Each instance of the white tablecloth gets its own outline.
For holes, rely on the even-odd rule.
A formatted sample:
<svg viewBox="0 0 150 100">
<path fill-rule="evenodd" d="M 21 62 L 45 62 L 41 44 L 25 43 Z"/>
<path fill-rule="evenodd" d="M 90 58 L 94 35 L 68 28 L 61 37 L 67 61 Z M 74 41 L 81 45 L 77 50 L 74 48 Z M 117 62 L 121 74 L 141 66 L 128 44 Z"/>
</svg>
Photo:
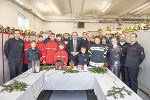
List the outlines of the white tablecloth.
<svg viewBox="0 0 150 100">
<path fill-rule="evenodd" d="M 46 73 L 45 72 L 44 80 L 44 84 L 43 89 L 46 90 L 86 90 L 93 89 L 93 78 L 94 78 L 93 74 L 88 72 L 72 73 L 63 74 L 63 72 L 61 71 L 57 71 L 53 70 L 51 71 L 50 71 Z"/>
<path fill-rule="evenodd" d="M 143 100 L 135 93 L 126 85 L 117 77 L 110 71 L 107 72 L 109 73 L 103 74 L 96 74 L 94 75 L 95 77 L 93 86 L 94 88 L 95 95 L 97 96 L 98 100 L 113 100 L 115 99 L 111 96 L 109 97 L 105 95 L 107 95 L 107 91 L 111 89 L 112 87 L 117 85 L 118 87 L 122 88 L 123 86 L 130 91 L 132 91 L 132 95 L 130 96 L 126 94 L 126 92 L 123 93 L 127 95 L 125 95 L 125 98 L 121 99 L 123 98 L 119 98 L 119 100 Z"/>
<path fill-rule="evenodd" d="M 123 100 L 143 100 L 129 88 L 119 79 L 112 73 L 109 70 L 107 74 L 96 74 L 88 72 L 83 72 L 71 74 L 67 73 L 68 74 L 63 74 L 63 71 L 51 70 L 47 72 L 33 73 L 31 73 L 31 70 L 19 76 L 19 79 L 16 80 L 27 83 L 29 85 L 26 91 L 19 92 L 15 91 L 12 93 L 0 93 L 0 100 L 36 100 L 42 90 L 83 90 L 94 89 L 94 91 L 98 99 L 99 100 L 114 100 L 114 98 L 112 97 L 106 97 L 108 89 L 109 90 L 113 86 L 116 84 L 120 87 L 125 86 L 127 89 L 132 91 L 133 92 L 131 96 L 127 95 L 125 97 Z M 0 87 L 0 91 L 2 88 L 3 87 Z M 113 82 L 115 79 L 115 84 Z M 10 82 L 6 83 L 9 84 Z M 121 100 L 123 99 L 118 99 Z"/>
<path fill-rule="evenodd" d="M 14 78 L 21 82 L 24 82 L 29 85 L 26 90 L 27 91 L 20 91 L 22 92 L 18 91 L 15 91 L 11 93 L 6 93 L 8 92 L 3 93 L 0 93 L 0 100 L 36 100 L 42 90 L 43 84 L 43 78 L 44 80 L 43 75 L 44 77 L 43 73 L 45 72 L 35 73 L 31 73 L 31 70 L 27 71 L 27 72 L 20 75 L 16 78 Z M 5 84 L 8 84 L 12 81 L 10 81 Z M 3 87 L 0 87 L 0 91 L 2 88 Z"/>
</svg>

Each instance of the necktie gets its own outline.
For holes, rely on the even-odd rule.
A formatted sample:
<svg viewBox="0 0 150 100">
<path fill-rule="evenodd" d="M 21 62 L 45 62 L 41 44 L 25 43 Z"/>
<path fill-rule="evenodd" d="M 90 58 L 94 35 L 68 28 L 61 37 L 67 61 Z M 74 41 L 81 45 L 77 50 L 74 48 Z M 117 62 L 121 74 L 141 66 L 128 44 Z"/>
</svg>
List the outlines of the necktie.
<svg viewBox="0 0 150 100">
<path fill-rule="evenodd" d="M 74 48 L 74 52 L 76 52 L 76 42 L 75 39 L 73 44 L 74 46 L 73 45 Z"/>
</svg>

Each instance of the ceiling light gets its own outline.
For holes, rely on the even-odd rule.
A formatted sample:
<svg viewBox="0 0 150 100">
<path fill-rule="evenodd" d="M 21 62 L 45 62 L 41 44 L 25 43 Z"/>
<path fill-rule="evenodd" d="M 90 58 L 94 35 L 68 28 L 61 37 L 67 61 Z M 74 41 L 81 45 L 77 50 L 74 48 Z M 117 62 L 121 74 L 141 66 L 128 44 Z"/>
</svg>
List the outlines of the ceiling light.
<svg viewBox="0 0 150 100">
<path fill-rule="evenodd" d="M 53 5 L 50 6 L 53 11 L 58 14 L 60 14 L 60 11 Z"/>
<path fill-rule="evenodd" d="M 138 12 L 133 15 L 135 15 L 140 13 L 144 11 L 149 8 L 150 8 L 150 6 L 146 7 L 145 9 L 141 10 Z"/>
<path fill-rule="evenodd" d="M 22 5 L 23 5 L 23 2 L 19 0 L 16 0 L 16 2 L 17 2 Z"/>
<path fill-rule="evenodd" d="M 109 3 L 104 7 L 105 8 L 101 11 L 104 12 L 111 6 L 111 3 Z"/>
<path fill-rule="evenodd" d="M 136 12 L 137 11 L 149 5 L 147 4 L 150 4 L 150 2 L 149 2 L 145 4 L 132 11 L 130 13 Z"/>
<path fill-rule="evenodd" d="M 36 13 L 37 16 L 44 20 L 45 18 L 38 13 Z"/>
</svg>

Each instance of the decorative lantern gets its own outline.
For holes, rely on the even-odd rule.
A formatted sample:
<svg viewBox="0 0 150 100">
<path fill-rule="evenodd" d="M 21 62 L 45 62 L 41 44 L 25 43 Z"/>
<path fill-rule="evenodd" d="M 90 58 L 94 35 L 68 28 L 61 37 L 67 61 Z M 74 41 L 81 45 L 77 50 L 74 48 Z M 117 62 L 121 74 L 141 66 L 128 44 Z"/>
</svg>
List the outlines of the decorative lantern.
<svg viewBox="0 0 150 100">
<path fill-rule="evenodd" d="M 38 60 L 34 59 L 33 61 L 32 59 L 32 72 L 35 73 L 41 72 L 40 71 L 40 60 Z"/>
<path fill-rule="evenodd" d="M 55 70 L 63 70 L 64 64 L 64 60 L 60 59 L 56 61 L 55 64 Z"/>
</svg>

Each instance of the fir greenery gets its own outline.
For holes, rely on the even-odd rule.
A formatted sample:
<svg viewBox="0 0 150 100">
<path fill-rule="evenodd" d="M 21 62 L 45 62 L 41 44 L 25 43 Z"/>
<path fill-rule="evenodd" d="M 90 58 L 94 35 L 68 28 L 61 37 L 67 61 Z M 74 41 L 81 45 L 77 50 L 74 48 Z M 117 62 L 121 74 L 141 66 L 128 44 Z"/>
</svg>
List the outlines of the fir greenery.
<svg viewBox="0 0 150 100">
<path fill-rule="evenodd" d="M 123 91 L 127 93 L 129 95 L 133 94 L 132 93 L 132 92 L 128 90 L 124 87 L 121 88 L 113 86 L 111 89 L 112 90 L 108 90 L 107 95 L 108 96 L 113 96 L 115 100 L 118 100 L 119 96 L 120 98 L 124 98 L 126 94 L 121 93 L 123 92 Z"/>
<path fill-rule="evenodd" d="M 107 72 L 109 70 L 105 67 L 94 67 L 87 69 L 91 72 L 100 74 L 101 72 L 103 74 Z"/>
<path fill-rule="evenodd" d="M 54 69 L 56 67 L 53 65 L 49 66 L 40 66 L 40 71 L 49 71 L 50 69 Z"/>
<path fill-rule="evenodd" d="M 28 85 L 26 83 L 20 82 L 16 80 L 14 80 L 14 82 L 8 85 L 2 85 L 2 87 L 5 87 L 0 91 L 3 92 L 5 91 L 10 93 L 14 91 L 14 90 L 19 91 L 25 91 Z"/>
<path fill-rule="evenodd" d="M 67 69 L 64 73 L 64 74 L 69 73 L 79 73 L 79 71 L 77 70 Z"/>
</svg>

